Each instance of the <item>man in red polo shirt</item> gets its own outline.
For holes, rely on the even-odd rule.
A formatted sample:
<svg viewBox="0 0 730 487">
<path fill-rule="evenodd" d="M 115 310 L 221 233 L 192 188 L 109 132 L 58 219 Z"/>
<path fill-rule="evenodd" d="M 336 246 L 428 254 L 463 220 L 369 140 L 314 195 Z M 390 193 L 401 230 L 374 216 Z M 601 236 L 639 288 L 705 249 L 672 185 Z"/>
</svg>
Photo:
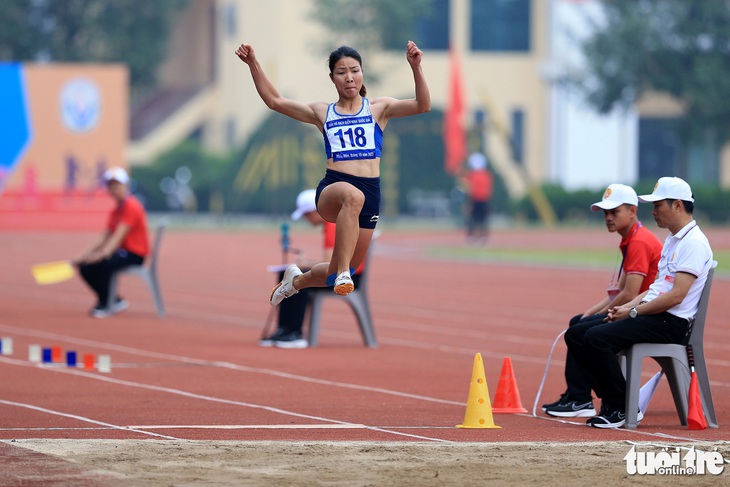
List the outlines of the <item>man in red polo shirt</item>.
<svg viewBox="0 0 730 487">
<path fill-rule="evenodd" d="M 111 275 L 116 271 L 127 266 L 142 264 L 149 251 L 148 233 L 145 210 L 140 202 L 128 190 L 129 177 L 125 169 L 114 167 L 105 172 L 104 177 L 108 191 L 117 204 L 108 217 L 106 229 L 102 236 L 93 246 L 74 261 L 82 277 L 97 296 L 97 302 L 90 312 L 91 317 L 104 318 L 122 311 L 128 307 L 128 303 L 117 295 L 111 306 L 107 308 Z"/>
<path fill-rule="evenodd" d="M 569 326 L 591 322 L 598 324 L 604 323 L 610 308 L 627 303 L 648 289 L 654 281 L 663 245 L 654 234 L 643 226 L 637 217 L 638 197 L 636 193 L 631 187 L 621 184 L 612 184 L 605 190 L 602 200 L 590 206 L 592 211 L 603 210 L 605 223 L 609 232 L 618 232 L 622 238 L 619 248 L 622 256 L 622 263 L 612 277 L 605 297 L 581 314 L 577 315 L 570 320 Z M 592 402 L 591 389 L 588 379 L 571 354 L 567 353 L 566 357 L 565 374 L 567 389 L 558 401 L 543 405 L 542 409 L 549 415 L 559 417 L 591 417 L 597 414 Z"/>
</svg>

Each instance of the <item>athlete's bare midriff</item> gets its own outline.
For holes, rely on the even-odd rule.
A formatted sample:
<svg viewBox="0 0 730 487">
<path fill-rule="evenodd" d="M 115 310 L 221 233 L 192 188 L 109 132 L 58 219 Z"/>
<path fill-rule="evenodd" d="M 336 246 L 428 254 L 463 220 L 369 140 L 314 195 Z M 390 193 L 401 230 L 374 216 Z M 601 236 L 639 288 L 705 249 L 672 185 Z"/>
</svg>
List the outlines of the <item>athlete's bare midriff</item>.
<svg viewBox="0 0 730 487">
<path fill-rule="evenodd" d="M 374 159 L 348 160 L 335 162 L 331 159 L 327 160 L 326 169 L 340 172 L 354 176 L 372 178 L 380 176 L 379 168 L 380 158 L 372 158 Z"/>
</svg>

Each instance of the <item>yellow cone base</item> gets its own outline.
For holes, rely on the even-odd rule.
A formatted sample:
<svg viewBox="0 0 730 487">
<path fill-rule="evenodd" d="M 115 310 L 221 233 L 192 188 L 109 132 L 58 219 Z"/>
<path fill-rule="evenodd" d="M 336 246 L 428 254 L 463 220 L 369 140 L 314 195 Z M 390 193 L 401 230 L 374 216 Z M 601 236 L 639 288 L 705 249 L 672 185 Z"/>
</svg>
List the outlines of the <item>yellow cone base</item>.
<svg viewBox="0 0 730 487">
<path fill-rule="evenodd" d="M 488 389 L 481 354 L 477 353 L 474 359 L 473 369 L 468 398 L 465 416 L 463 423 L 455 426 L 463 429 L 489 428 L 501 428 L 494 424 Z"/>
</svg>

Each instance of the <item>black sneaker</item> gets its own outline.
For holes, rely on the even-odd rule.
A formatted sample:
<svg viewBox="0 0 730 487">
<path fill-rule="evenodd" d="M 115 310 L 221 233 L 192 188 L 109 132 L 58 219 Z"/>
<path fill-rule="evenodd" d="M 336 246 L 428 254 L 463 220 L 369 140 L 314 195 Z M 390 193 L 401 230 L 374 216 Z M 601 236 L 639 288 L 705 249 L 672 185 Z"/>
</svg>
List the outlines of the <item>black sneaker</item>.
<svg viewBox="0 0 730 487">
<path fill-rule="evenodd" d="M 263 347 L 273 347 L 276 340 L 277 340 L 289 332 L 281 329 L 277 329 L 274 333 L 267 338 L 264 338 L 259 341 L 259 345 Z"/>
<path fill-rule="evenodd" d="M 598 428 L 618 428 L 624 426 L 626 417 L 625 413 L 608 407 L 604 405 L 600 409 L 600 414 L 587 420 L 587 425 Z"/>
<path fill-rule="evenodd" d="M 616 410 L 611 410 L 602 405 L 600 415 L 594 417 L 587 420 L 587 425 L 599 428 L 618 428 L 625 425 L 626 414 Z M 643 418 L 643 413 L 640 409 L 637 414 L 637 423 L 641 422 Z"/>
<path fill-rule="evenodd" d="M 584 402 L 579 403 L 579 402 L 572 400 L 565 400 L 567 401 L 560 402 L 555 406 L 546 408 L 545 412 L 551 416 L 560 417 L 592 417 L 596 415 L 596 411 L 593 405 L 592 401 Z"/>
<path fill-rule="evenodd" d="M 101 306 L 98 305 L 96 306 L 90 310 L 89 314 L 94 318 L 96 318 L 101 319 L 106 318 L 112 315 L 112 313 L 108 308 Z"/>
<path fill-rule="evenodd" d="M 557 401 L 550 403 L 543 404 L 542 407 L 543 412 L 546 412 L 548 408 L 551 408 L 556 406 L 562 402 L 563 402 L 567 401 L 569 396 L 567 392 L 564 392 Z"/>
<path fill-rule="evenodd" d="M 292 331 L 287 333 L 280 336 L 274 340 L 274 346 L 278 348 L 289 349 L 302 349 L 308 347 L 308 341 L 304 339 L 300 331 Z"/>
<path fill-rule="evenodd" d="M 129 308 L 129 303 L 125 300 L 123 298 L 117 297 L 115 301 L 108 310 L 113 314 L 117 314 L 124 311 Z"/>
<path fill-rule="evenodd" d="M 277 329 L 270 337 L 260 340 L 259 345 L 263 347 L 274 347 L 288 349 L 300 349 L 308 347 L 308 341 L 304 339 L 300 331 L 289 331 L 282 329 Z"/>
</svg>

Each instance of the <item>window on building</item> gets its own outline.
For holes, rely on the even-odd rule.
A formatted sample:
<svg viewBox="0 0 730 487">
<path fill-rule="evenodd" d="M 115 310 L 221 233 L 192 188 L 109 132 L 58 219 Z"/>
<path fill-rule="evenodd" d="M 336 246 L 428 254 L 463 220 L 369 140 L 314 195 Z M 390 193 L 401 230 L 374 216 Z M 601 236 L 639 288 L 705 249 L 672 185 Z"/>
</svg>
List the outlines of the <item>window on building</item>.
<svg viewBox="0 0 730 487">
<path fill-rule="evenodd" d="M 236 13 L 237 15 L 236 5 L 232 4 L 228 4 L 223 7 L 223 21 L 225 28 L 226 35 L 231 38 L 236 36 L 237 34 Z"/>
<path fill-rule="evenodd" d="M 639 180 L 656 180 L 662 176 L 679 174 L 682 148 L 682 143 L 678 135 L 679 120 L 667 118 L 648 118 L 642 117 L 639 121 L 639 145 L 638 149 L 639 175 Z"/>
<path fill-rule="evenodd" d="M 421 49 L 436 50 L 448 50 L 449 44 L 450 0 L 431 0 L 429 8 L 415 17 L 412 26 L 383 26 L 383 44 L 386 49 L 395 50 L 402 50 L 406 42 L 410 39 L 414 40 Z"/>
<path fill-rule="evenodd" d="M 450 0 L 433 0 L 430 14 L 416 20 L 415 31 L 415 37 L 423 40 L 417 44 L 423 49 L 436 50 L 448 50 L 449 44 Z"/>
<path fill-rule="evenodd" d="M 530 51 L 531 0 L 471 0 L 471 26 L 471 49 L 475 51 L 492 51 L 525 52 Z"/>
<path fill-rule="evenodd" d="M 677 118 L 658 118 L 642 117 L 639 121 L 639 180 L 656 180 L 661 177 L 671 175 L 681 177 L 692 182 L 715 183 L 719 176 L 719 159 L 720 145 L 715 131 L 709 129 L 700 136 L 692 138 L 689 142 L 685 141 L 681 134 L 681 120 Z"/>
</svg>

